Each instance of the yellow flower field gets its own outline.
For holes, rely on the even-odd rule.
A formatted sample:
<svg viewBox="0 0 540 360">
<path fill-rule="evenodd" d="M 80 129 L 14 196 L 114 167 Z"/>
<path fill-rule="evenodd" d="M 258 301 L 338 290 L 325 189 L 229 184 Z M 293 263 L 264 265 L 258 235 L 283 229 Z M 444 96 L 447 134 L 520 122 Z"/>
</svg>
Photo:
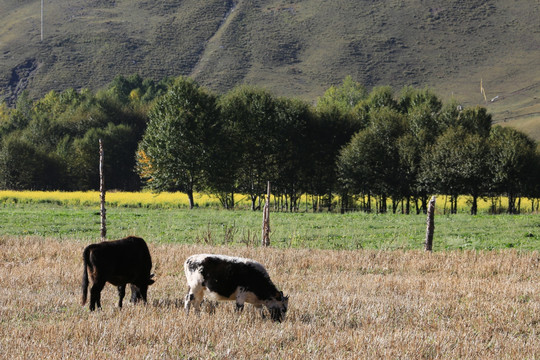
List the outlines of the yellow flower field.
<svg viewBox="0 0 540 360">
<path fill-rule="evenodd" d="M 0 200 L 4 202 L 33 203 L 56 203 L 64 205 L 98 205 L 100 202 L 100 195 L 98 191 L 77 191 L 73 192 L 51 191 L 0 191 Z M 106 203 L 111 206 L 130 207 L 161 207 L 165 208 L 170 207 L 188 207 L 189 203 L 187 195 L 179 192 L 165 192 L 159 193 L 145 192 L 106 192 Z M 195 200 L 198 205 L 203 207 L 210 206 L 219 206 L 219 200 L 215 197 L 204 194 L 195 194 Z"/>
<path fill-rule="evenodd" d="M 81 205 L 85 206 L 100 205 L 99 191 L 76 191 L 72 192 L 56 191 L 20 191 L 2 190 L 0 194 L 0 203 L 50 203 L 62 205 Z M 108 206 L 152 208 L 189 208 L 189 202 L 186 194 L 178 192 L 171 192 L 153 193 L 148 191 L 138 192 L 121 192 L 111 191 L 106 193 L 106 202 Z M 219 199 L 215 196 L 202 193 L 194 193 L 195 204 L 200 207 L 212 207 L 217 208 L 221 206 Z M 450 198 L 444 195 L 437 198 L 437 212 L 449 212 Z M 458 200 L 458 208 L 460 212 L 467 212 L 470 208 L 470 196 L 460 196 Z M 479 199 L 478 206 L 479 212 L 488 212 L 492 205 L 492 199 Z M 250 206 L 250 201 L 246 195 L 237 194 L 235 199 L 238 206 L 244 208 Z M 498 209 L 506 209 L 509 201 L 504 196 L 494 200 Z M 532 199 L 522 198 L 521 203 L 522 212 L 530 212 Z M 305 194 L 301 198 L 301 204 L 305 203 Z M 391 202 L 389 198 L 388 203 L 390 210 Z M 338 203 L 338 196 L 333 200 Z M 539 207 L 536 202 L 535 208 Z M 304 208 L 304 204 L 299 207 Z"/>
</svg>

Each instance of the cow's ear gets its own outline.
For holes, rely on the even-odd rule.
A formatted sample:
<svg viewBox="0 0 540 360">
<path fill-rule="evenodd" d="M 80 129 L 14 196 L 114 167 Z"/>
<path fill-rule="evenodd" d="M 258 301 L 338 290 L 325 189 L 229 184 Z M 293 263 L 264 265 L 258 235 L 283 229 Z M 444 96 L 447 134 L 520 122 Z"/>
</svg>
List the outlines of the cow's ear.
<svg viewBox="0 0 540 360">
<path fill-rule="evenodd" d="M 151 279 L 149 280 L 148 281 L 148 285 L 151 285 L 156 281 Z"/>
</svg>

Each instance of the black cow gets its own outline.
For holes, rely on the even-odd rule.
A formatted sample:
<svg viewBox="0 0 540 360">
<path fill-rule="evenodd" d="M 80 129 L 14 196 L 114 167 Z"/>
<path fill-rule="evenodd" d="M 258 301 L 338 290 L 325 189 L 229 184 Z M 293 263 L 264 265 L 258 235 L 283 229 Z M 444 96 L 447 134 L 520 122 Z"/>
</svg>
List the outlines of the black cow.
<svg viewBox="0 0 540 360">
<path fill-rule="evenodd" d="M 94 311 L 96 305 L 101 309 L 101 291 L 107 282 L 117 286 L 119 298 L 118 307 L 122 308 L 122 302 L 125 295 L 126 284 L 131 284 L 132 296 L 131 301 L 136 302 L 141 298 L 146 304 L 148 286 L 154 283 L 153 276 L 150 272 L 152 267 L 151 257 L 146 243 L 142 238 L 130 236 L 123 239 L 92 244 L 85 248 L 83 254 L 84 270 L 82 280 L 82 305 L 86 305 L 88 287 L 89 283 L 88 278 L 88 273 L 92 281 L 89 310 Z"/>
<path fill-rule="evenodd" d="M 277 290 L 264 267 L 259 263 L 249 259 L 220 255 L 198 254 L 189 257 L 184 264 L 184 268 L 189 290 L 185 300 L 185 309 L 188 314 L 192 302 L 198 312 L 205 293 L 207 291 L 207 296 L 213 300 L 235 300 L 237 311 L 243 310 L 245 301 L 258 307 L 264 319 L 263 304 L 267 307 L 273 320 L 281 322 L 284 318 L 288 307 L 288 296 L 284 296 L 282 292 Z"/>
</svg>

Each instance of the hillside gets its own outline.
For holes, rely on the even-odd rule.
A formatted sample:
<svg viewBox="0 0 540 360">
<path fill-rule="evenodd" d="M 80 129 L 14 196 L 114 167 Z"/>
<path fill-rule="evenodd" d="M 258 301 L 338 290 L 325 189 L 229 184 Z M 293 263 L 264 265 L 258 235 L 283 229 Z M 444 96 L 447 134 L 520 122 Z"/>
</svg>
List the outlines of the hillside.
<svg viewBox="0 0 540 360">
<path fill-rule="evenodd" d="M 240 83 L 256 84 L 281 95 L 300 97 L 311 101 L 348 75 L 370 88 L 377 85 L 391 85 L 398 91 L 402 86 L 429 87 L 446 100 L 453 97 L 466 105 L 486 105 L 498 123 L 513 125 L 540 140 L 540 2 L 527 0 L 506 1 L 500 0 L 392 0 L 384 1 L 362 0 L 288 0 L 182 0 L 69 0 L 45 1 L 43 41 L 40 40 L 40 0 L 2 0 L 0 4 L 0 96 L 11 102 L 24 88 L 37 98 L 52 89 L 61 90 L 69 87 L 97 89 L 110 82 L 115 75 L 138 73 L 142 76 L 158 79 L 168 76 L 188 75 L 215 91 L 223 92 Z M 487 103 L 479 91 L 481 79 L 487 96 Z"/>
</svg>

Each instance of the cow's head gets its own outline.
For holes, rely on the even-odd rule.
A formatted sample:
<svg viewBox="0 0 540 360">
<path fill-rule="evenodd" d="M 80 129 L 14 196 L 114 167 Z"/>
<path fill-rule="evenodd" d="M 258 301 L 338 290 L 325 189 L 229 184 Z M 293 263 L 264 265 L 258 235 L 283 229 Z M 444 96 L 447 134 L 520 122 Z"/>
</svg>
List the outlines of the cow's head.
<svg viewBox="0 0 540 360">
<path fill-rule="evenodd" d="M 281 322 L 284 320 L 286 313 L 288 309 L 288 303 L 289 297 L 284 295 L 281 291 L 276 293 L 276 294 L 272 299 L 268 307 L 270 312 L 271 317 L 273 321 Z"/>
</svg>

